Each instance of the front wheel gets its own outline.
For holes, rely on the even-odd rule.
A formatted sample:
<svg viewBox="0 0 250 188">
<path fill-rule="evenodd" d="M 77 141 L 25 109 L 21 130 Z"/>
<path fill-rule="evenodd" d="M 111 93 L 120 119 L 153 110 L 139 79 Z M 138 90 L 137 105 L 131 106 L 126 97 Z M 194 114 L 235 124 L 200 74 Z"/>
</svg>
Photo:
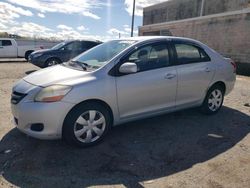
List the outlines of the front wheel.
<svg viewBox="0 0 250 188">
<path fill-rule="evenodd" d="M 63 137 L 68 143 L 76 145 L 81 147 L 85 147 L 97 144 L 98 143 L 102 140 L 107 133 L 111 126 L 111 120 L 110 115 L 107 109 L 103 106 L 97 103 L 86 103 L 78 106 L 71 110 L 65 119 L 63 127 Z"/>
<path fill-rule="evenodd" d="M 45 63 L 45 67 L 48 67 L 56 65 L 61 63 L 61 61 L 59 59 L 55 58 L 52 58 L 48 59 Z"/>
<path fill-rule="evenodd" d="M 208 90 L 208 91 L 205 99 L 201 107 L 201 111 L 206 114 L 213 114 L 217 113 L 220 109 L 223 103 L 224 99 L 224 90 L 221 86 L 217 85 L 216 85 L 212 87 Z"/>
</svg>

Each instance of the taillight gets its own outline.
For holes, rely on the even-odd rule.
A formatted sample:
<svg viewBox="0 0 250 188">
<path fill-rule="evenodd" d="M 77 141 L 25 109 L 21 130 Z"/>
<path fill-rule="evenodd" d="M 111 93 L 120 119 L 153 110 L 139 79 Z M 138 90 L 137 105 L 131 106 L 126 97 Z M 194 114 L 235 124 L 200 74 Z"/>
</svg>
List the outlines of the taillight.
<svg viewBox="0 0 250 188">
<path fill-rule="evenodd" d="M 230 62 L 234 69 L 234 73 L 236 73 L 236 71 L 237 67 L 235 62 L 234 61 L 230 61 Z"/>
</svg>

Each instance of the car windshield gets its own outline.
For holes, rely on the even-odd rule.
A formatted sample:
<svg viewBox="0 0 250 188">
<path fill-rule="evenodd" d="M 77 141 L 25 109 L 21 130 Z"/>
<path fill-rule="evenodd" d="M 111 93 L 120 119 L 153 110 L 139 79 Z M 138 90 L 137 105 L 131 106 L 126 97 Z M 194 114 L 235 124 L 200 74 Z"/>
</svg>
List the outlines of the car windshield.
<svg viewBox="0 0 250 188">
<path fill-rule="evenodd" d="M 137 41 L 133 40 L 113 40 L 104 43 L 94 48 L 89 50 L 73 59 L 72 62 L 76 62 L 79 64 L 80 63 L 84 66 L 88 68 L 95 69 L 102 67 L 104 65 L 116 55 Z"/>
<path fill-rule="evenodd" d="M 62 42 L 52 47 L 51 49 L 56 50 L 60 49 L 60 48 L 66 44 L 65 42 Z"/>
</svg>

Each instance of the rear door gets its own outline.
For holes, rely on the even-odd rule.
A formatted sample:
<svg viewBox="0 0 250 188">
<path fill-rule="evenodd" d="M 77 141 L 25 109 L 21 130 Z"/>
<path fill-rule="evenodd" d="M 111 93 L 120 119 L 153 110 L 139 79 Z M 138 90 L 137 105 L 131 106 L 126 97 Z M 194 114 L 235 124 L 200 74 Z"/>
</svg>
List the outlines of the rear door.
<svg viewBox="0 0 250 188">
<path fill-rule="evenodd" d="M 17 49 L 15 45 L 14 47 L 12 43 L 11 40 L 0 40 L 0 57 L 16 57 L 17 55 Z"/>
<path fill-rule="evenodd" d="M 177 71 L 178 79 L 177 93 L 176 102 L 176 106 L 183 106 L 183 107 L 192 105 L 196 105 L 202 102 L 205 96 L 208 87 L 212 79 L 215 72 L 215 67 L 209 56 L 207 54 L 204 49 L 197 45 L 193 43 L 181 41 L 174 41 L 172 44 L 175 54 L 175 62 Z"/>
</svg>

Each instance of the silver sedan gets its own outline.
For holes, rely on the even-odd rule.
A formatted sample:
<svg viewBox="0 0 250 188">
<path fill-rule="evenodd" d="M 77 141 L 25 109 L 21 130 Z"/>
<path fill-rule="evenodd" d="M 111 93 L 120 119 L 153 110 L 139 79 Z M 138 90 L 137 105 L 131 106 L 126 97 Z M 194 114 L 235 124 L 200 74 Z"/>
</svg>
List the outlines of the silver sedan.
<svg viewBox="0 0 250 188">
<path fill-rule="evenodd" d="M 95 144 L 102 140 L 112 126 L 139 119 L 193 107 L 199 107 L 202 112 L 208 114 L 214 114 L 219 111 L 223 103 L 224 95 L 228 94 L 234 87 L 236 75 L 235 64 L 232 60 L 224 57 L 200 42 L 191 39 L 174 37 L 139 37 L 133 38 L 114 40 L 109 41 L 87 51 L 68 62 L 35 72 L 21 79 L 13 88 L 11 100 L 12 111 L 17 129 L 31 136 L 42 139 L 52 139 L 63 138 L 68 142 L 83 147 Z"/>
</svg>

